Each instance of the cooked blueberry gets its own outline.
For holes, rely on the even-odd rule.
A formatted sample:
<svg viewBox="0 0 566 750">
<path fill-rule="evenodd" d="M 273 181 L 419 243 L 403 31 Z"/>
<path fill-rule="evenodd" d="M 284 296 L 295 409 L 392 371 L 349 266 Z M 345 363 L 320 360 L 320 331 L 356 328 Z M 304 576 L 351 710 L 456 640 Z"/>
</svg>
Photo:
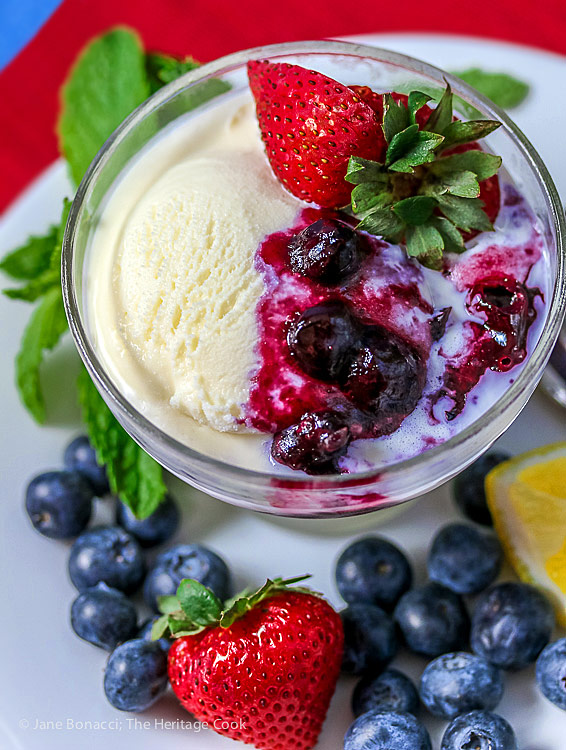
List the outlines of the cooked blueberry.
<svg viewBox="0 0 566 750">
<path fill-rule="evenodd" d="M 340 283 L 357 271 L 360 267 L 363 253 L 362 239 L 358 233 L 346 224 L 336 219 L 322 218 L 307 227 L 293 237 L 289 244 L 289 261 L 291 269 L 295 272 L 316 280 L 335 284 Z"/>
<path fill-rule="evenodd" d="M 120 645 L 111 654 L 106 665 L 104 677 L 104 688 L 107 699 L 115 709 L 124 711 L 139 712 L 148 708 L 165 693 L 167 685 L 167 656 L 159 643 L 140 639 L 134 639 Z"/>
<path fill-rule="evenodd" d="M 385 539 L 375 536 L 371 536 L 355 541 L 343 551 L 338 560 L 335 573 L 337 587 L 343 599 L 349 603 L 358 602 L 375 604 L 386 610 L 393 608 L 401 595 L 410 588 L 412 580 L 412 569 L 406 557 L 399 548 Z"/>
<path fill-rule="evenodd" d="M 515 670 L 523 668 L 535 661 L 550 639 L 554 625 L 554 615 L 551 605 L 542 593 L 528 584 L 510 582 L 496 585 L 484 593 L 478 602 L 472 619 L 471 644 L 474 652 L 502 669 Z"/>
<path fill-rule="evenodd" d="M 152 627 L 154 623 L 160 617 L 156 615 L 143 622 L 137 634 L 137 638 L 152 641 L 151 632 L 152 634 Z M 156 641 L 166 651 L 168 651 L 171 645 L 172 640 L 166 637 L 162 637 Z"/>
<path fill-rule="evenodd" d="M 340 457 L 344 455 L 351 438 L 350 430 L 343 416 L 331 412 L 319 413 L 307 413 L 302 416 L 299 422 L 275 434 L 271 448 L 271 454 L 274 460 L 295 470 L 302 470 L 309 474 L 315 475 L 335 473 L 339 471 L 337 461 Z"/>
<path fill-rule="evenodd" d="M 501 671 L 482 658 L 465 652 L 457 652 L 440 656 L 427 666 L 422 676 L 420 686 L 420 696 L 423 703 L 434 716 L 446 719 L 451 719 L 460 714 L 479 709 L 492 710 L 497 706 L 503 695 L 504 686 Z"/>
<path fill-rule="evenodd" d="M 538 658 L 536 668 L 536 678 L 540 689 L 547 699 L 560 708 L 566 711 L 566 637 L 559 640 L 545 647 Z"/>
<path fill-rule="evenodd" d="M 124 594 L 101 583 L 96 586 L 81 593 L 74 601 L 71 608 L 71 625 L 77 635 L 87 641 L 111 652 L 119 643 L 129 640 L 136 635 L 137 627 L 137 613 L 134 605 Z"/>
<path fill-rule="evenodd" d="M 357 352 L 350 358 L 348 367 L 344 372 L 341 383 L 343 392 L 357 407 L 377 415 L 381 421 L 398 416 L 405 416 L 414 410 L 422 394 L 425 380 L 425 369 L 417 352 L 411 345 L 392 332 L 379 326 L 367 326 L 363 331 L 361 345 Z M 392 426 L 394 430 L 399 426 L 396 420 Z"/>
<path fill-rule="evenodd" d="M 153 567 L 148 574 L 144 584 L 144 597 L 147 603 L 154 611 L 158 612 L 158 596 L 175 594 L 181 581 L 186 578 L 195 579 L 213 591 L 219 599 L 226 600 L 231 594 L 231 578 L 229 570 L 226 564 L 217 554 L 203 546 L 196 544 L 181 544 L 172 547 L 158 556 Z"/>
<path fill-rule="evenodd" d="M 428 570 L 430 579 L 445 586 L 458 594 L 467 595 L 479 593 L 493 583 L 499 573 L 502 562 L 502 550 L 496 536 L 483 533 L 471 525 L 455 523 L 445 526 L 435 537 L 428 558 Z"/>
<path fill-rule="evenodd" d="M 72 546 L 69 561 L 69 574 L 74 585 L 81 591 L 94 586 L 101 582 L 112 588 L 128 593 L 135 591 L 142 582 L 145 572 L 145 565 L 141 549 L 135 538 L 120 527 L 100 527 L 84 532 L 78 537 Z"/>
<path fill-rule="evenodd" d="M 25 504 L 27 513 L 35 529 L 45 536 L 58 539 L 68 539 L 79 535 L 87 525 L 91 517 L 92 509 L 93 490 L 89 483 L 77 472 L 63 471 L 53 471 L 37 475 L 27 487 Z"/>
<path fill-rule="evenodd" d="M 379 671 L 391 661 L 397 652 L 397 641 L 394 624 L 390 617 L 379 607 L 369 604 L 354 603 L 341 612 L 344 629 L 344 652 L 342 666 L 344 672 L 357 675 L 366 673 Z"/>
<path fill-rule="evenodd" d="M 378 676 L 369 675 L 361 679 L 356 686 L 353 694 L 352 703 L 353 712 L 356 717 L 369 711 L 390 711 L 403 712 L 415 714 L 418 710 L 419 700 L 417 691 L 412 681 L 402 673 L 394 669 L 388 669 Z"/>
<path fill-rule="evenodd" d="M 517 750 L 516 738 L 512 728 L 507 721 L 500 716 L 487 711 L 473 711 L 456 717 L 449 725 L 442 737 L 441 750 Z"/>
<path fill-rule="evenodd" d="M 447 307 L 435 313 L 435 314 L 430 320 L 430 327 L 431 337 L 433 341 L 439 341 L 444 335 L 446 328 L 452 309 L 451 307 Z"/>
<path fill-rule="evenodd" d="M 481 457 L 456 477 L 453 487 L 454 499 L 461 512 L 471 520 L 490 527 L 493 523 L 487 503 L 485 491 L 485 478 L 490 471 L 502 462 L 509 459 L 510 455 L 502 451 L 494 451 Z"/>
<path fill-rule="evenodd" d="M 76 471 L 83 475 L 91 484 L 97 496 L 102 496 L 108 493 L 110 489 L 105 467 L 98 464 L 95 451 L 90 442 L 87 436 L 80 436 L 72 441 L 66 448 L 64 454 L 64 464 L 66 469 Z"/>
<path fill-rule="evenodd" d="M 448 652 L 460 650 L 466 646 L 469 633 L 469 617 L 461 598 L 447 588 L 436 583 L 429 583 L 403 594 L 395 610 L 394 617 L 404 637 L 406 644 L 413 652 L 426 656 L 435 657 Z"/>
<path fill-rule="evenodd" d="M 339 300 L 329 300 L 307 309 L 290 324 L 287 335 L 289 349 L 300 367 L 306 374 L 327 382 L 336 381 L 353 351 L 358 346 L 358 332 L 356 323 L 347 305 Z"/>
<path fill-rule="evenodd" d="M 349 728 L 346 733 L 344 740 L 344 750 L 431 750 L 431 743 L 429 735 L 425 728 L 412 714 L 396 712 L 378 712 L 370 711 L 359 716 Z"/>
<path fill-rule="evenodd" d="M 116 516 L 117 523 L 136 538 L 142 547 L 151 547 L 162 543 L 170 539 L 178 528 L 180 517 L 179 510 L 173 498 L 168 495 L 153 514 L 142 520 L 138 519 L 124 503 L 118 501 Z"/>
</svg>

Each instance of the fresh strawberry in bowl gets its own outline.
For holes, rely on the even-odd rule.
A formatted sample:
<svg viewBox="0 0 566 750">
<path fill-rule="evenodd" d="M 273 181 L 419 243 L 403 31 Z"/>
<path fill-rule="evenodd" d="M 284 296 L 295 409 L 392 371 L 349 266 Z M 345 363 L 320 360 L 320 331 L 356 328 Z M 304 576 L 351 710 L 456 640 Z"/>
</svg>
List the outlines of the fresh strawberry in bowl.
<svg viewBox="0 0 566 750">
<path fill-rule="evenodd" d="M 264 750 L 308 750 L 315 745 L 336 686 L 342 659 L 344 635 L 340 616 L 321 596 L 303 587 L 288 588 L 307 577 L 269 580 L 254 594 L 244 593 L 223 605 L 210 590 L 190 578 L 182 581 L 175 596 L 162 597 L 160 604 L 163 615 L 154 624 L 152 638 L 160 638 L 168 629 L 175 639 L 168 656 L 169 679 L 176 695 L 187 710 L 217 732 Z"/>
</svg>

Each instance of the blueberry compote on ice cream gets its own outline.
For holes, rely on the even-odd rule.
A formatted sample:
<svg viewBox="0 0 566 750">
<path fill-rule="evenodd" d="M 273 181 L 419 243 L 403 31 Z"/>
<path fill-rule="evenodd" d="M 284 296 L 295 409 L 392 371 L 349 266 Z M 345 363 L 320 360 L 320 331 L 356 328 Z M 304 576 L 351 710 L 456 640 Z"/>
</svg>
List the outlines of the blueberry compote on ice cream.
<svg viewBox="0 0 566 750">
<path fill-rule="evenodd" d="M 422 139 L 438 150 L 440 122 L 425 130 L 434 110 L 423 103 L 412 117 L 410 99 L 397 95 L 386 100 L 367 89 L 353 90 L 306 70 L 313 91 L 302 109 L 303 94 L 277 110 L 259 106 L 257 82 L 251 77 L 257 113 L 249 94 L 237 94 L 174 126 L 141 153 L 109 195 L 90 249 L 87 291 L 89 318 L 100 357 L 123 392 L 149 419 L 176 438 L 209 455 L 256 470 L 323 474 L 360 471 L 413 456 L 447 440 L 480 416 L 508 389 L 541 331 L 545 308 L 545 245 L 533 212 L 504 171 L 481 181 L 481 198 L 494 228 L 463 227 L 457 253 L 444 235 L 445 251 L 426 255 L 437 237 L 430 227 L 448 232 L 439 202 L 421 201 L 425 222 L 401 211 L 382 232 L 372 230 L 344 200 L 354 186 L 343 179 L 353 149 L 363 167 L 389 169 L 396 201 L 431 193 L 446 176 L 425 181 L 429 162 L 407 168 L 402 152 L 391 166 L 391 132 L 384 140 L 383 111 L 392 106 L 406 107 L 404 129 L 421 128 Z M 319 140 L 310 142 L 309 163 L 301 174 L 302 141 L 309 126 Z M 303 69 L 288 65 L 278 83 L 297 85 Z M 325 97 L 330 103 L 323 124 L 308 108 Z M 414 244 L 418 220 L 428 233 L 418 235 L 429 247 L 420 258 Z M 457 145 L 447 155 L 466 153 L 466 147 Z M 448 139 L 451 113 L 442 126 Z M 382 179 L 373 173 L 369 188 Z"/>
</svg>

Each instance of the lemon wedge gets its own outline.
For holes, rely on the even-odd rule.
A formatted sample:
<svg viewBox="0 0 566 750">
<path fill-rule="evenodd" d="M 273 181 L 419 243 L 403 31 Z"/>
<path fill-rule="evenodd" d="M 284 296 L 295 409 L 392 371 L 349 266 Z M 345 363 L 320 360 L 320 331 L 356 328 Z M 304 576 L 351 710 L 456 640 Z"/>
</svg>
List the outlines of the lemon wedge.
<svg viewBox="0 0 566 750">
<path fill-rule="evenodd" d="M 523 454 L 499 465 L 489 473 L 486 479 L 486 496 L 493 519 L 495 528 L 510 563 L 521 580 L 534 584 L 543 589 L 555 606 L 558 622 L 566 627 L 566 441 L 543 447 Z"/>
</svg>

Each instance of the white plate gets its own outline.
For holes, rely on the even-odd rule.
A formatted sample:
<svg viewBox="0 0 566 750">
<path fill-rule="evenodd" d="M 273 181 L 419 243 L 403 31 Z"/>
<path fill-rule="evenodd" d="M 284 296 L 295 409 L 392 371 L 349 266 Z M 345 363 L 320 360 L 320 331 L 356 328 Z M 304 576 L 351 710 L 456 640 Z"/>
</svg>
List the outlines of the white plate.
<svg viewBox="0 0 566 750">
<path fill-rule="evenodd" d="M 106 702 L 101 685 L 105 654 L 75 637 L 69 627 L 69 607 L 76 593 L 66 575 L 67 545 L 49 541 L 32 532 L 23 509 L 23 491 L 32 474 L 61 465 L 62 448 L 78 429 L 77 411 L 69 406 L 68 392 L 78 367 L 71 343 L 50 357 L 45 375 L 51 402 L 56 384 L 62 396 L 50 405 L 50 427 L 37 428 L 20 405 L 13 384 L 13 359 L 30 308 L 0 297 L 0 313 L 3 357 L 0 363 L 0 392 L 2 481 L 0 569 L 4 613 L 0 624 L 3 652 L 0 686 L 0 750 L 74 750 L 102 745 L 108 750 L 186 750 L 187 746 L 201 750 L 235 750 L 240 746 L 207 730 L 199 733 L 182 727 L 180 721 L 190 719 L 170 695 L 141 717 L 117 712 Z M 336 554 L 354 534 L 354 528 L 327 521 L 324 534 L 317 523 L 286 524 L 236 509 L 175 483 L 176 495 L 185 502 L 184 523 L 176 541 L 198 541 L 216 548 L 232 564 L 238 584 L 261 583 L 267 575 L 313 573 L 313 587 L 324 592 L 335 605 L 341 606 L 331 577 Z M 566 73 L 566 61 L 558 56 L 528 48 L 467 38 L 415 35 L 367 36 L 365 41 L 411 54 L 453 71 L 473 65 L 515 73 L 534 86 L 528 100 L 512 114 L 547 161 L 561 191 L 566 197 L 566 149 L 562 148 L 564 111 L 561 89 Z M 531 670 L 507 677 L 507 690 L 499 710 L 515 727 L 521 750 L 564 750 L 566 715 L 538 695 Z M 61 164 L 49 168 L 0 221 L 0 253 L 11 249 L 33 232 L 42 232 L 50 221 L 57 221 L 62 197 L 71 193 Z M 431 536 L 442 523 L 455 517 L 446 486 L 407 507 L 406 512 L 382 524 L 379 531 L 402 545 L 412 557 L 419 581 L 424 579 L 425 553 Z M 566 440 L 565 414 L 538 392 L 499 444 L 516 453 L 555 440 Z M 343 680 L 337 690 L 318 747 L 322 750 L 340 750 L 343 735 L 352 718 L 349 703 L 353 680 Z M 417 679 L 425 661 L 404 655 L 395 662 Z M 437 748 L 444 723 L 427 721 Z M 384 518 L 378 514 L 360 521 L 367 530 L 375 527 Z M 77 726 L 77 722 L 100 722 L 92 728 Z M 50 728 L 36 728 L 36 722 L 51 722 Z M 108 508 L 100 507 L 97 512 L 103 517 Z M 173 722 L 163 727 L 161 719 Z"/>
</svg>

